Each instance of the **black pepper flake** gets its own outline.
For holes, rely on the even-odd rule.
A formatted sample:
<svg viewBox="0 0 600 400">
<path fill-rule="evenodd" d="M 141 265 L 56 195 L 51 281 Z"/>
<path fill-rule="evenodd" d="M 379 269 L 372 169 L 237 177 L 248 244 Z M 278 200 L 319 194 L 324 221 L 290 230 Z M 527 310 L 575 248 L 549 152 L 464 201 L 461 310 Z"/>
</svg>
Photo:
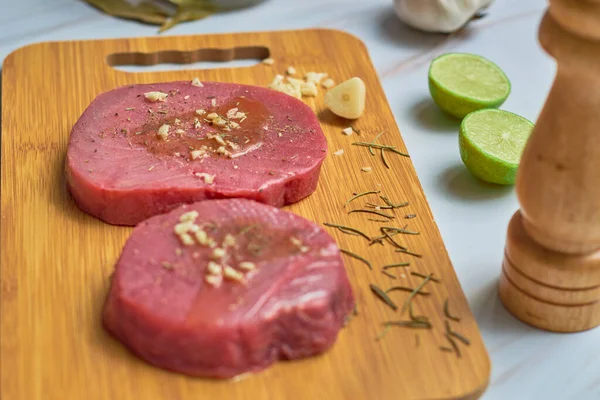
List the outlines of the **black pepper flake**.
<svg viewBox="0 0 600 400">
<path fill-rule="evenodd" d="M 120 115 L 116 112 L 115 115 L 116 116 Z"/>
<path fill-rule="evenodd" d="M 216 98 L 216 96 L 207 96 L 207 99 L 212 99 Z"/>
</svg>

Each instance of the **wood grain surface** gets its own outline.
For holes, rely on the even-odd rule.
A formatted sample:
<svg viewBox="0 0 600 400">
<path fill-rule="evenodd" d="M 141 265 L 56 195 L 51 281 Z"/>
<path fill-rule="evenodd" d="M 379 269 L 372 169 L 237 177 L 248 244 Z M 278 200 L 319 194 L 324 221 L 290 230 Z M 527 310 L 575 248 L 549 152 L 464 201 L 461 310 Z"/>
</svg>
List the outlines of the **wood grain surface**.
<svg viewBox="0 0 600 400">
<path fill-rule="evenodd" d="M 478 398 L 485 389 L 490 375 L 490 362 L 476 324 L 453 269 L 410 159 L 388 152 L 391 169 L 386 169 L 378 153 L 371 157 L 367 148 L 350 145 L 357 140 L 372 140 L 380 131 L 386 131 L 379 141 L 406 150 L 365 46 L 353 36 L 330 29 L 236 34 L 43 43 L 21 48 L 7 57 L 2 68 L 1 253 L 1 396 L 2 400 L 199 399 L 415 399 Z M 349 123 L 331 115 L 323 106 L 323 89 L 317 98 L 304 98 L 318 115 L 330 146 L 316 193 L 287 209 L 319 223 L 328 222 L 354 226 L 375 237 L 380 224 L 359 213 L 348 215 L 343 203 L 356 192 L 377 190 L 396 202 L 410 202 L 408 207 L 394 210 L 395 219 L 389 224 L 421 232 L 417 235 L 397 235 L 395 239 L 422 258 L 394 252 L 391 244 L 368 246 L 367 240 L 327 228 L 343 248 L 361 255 L 373 262 L 373 271 L 356 259 L 344 258 L 358 302 L 358 313 L 341 332 L 335 346 L 324 355 L 300 361 L 279 363 L 261 373 L 229 381 L 202 380 L 160 370 L 136 358 L 102 329 L 100 315 L 114 264 L 131 229 L 108 225 L 79 211 L 66 191 L 63 170 L 70 128 L 95 96 L 123 84 L 193 79 L 233 82 L 265 86 L 291 64 L 302 74 L 309 71 L 326 72 L 337 82 L 359 75 L 367 85 L 366 113 L 352 125 L 363 133 L 347 137 L 340 132 Z M 181 52 L 182 60 L 193 61 L 196 53 L 222 60 L 241 57 L 235 47 L 255 47 L 277 60 L 273 66 L 259 64 L 251 67 L 202 70 L 132 73 L 115 70 L 106 63 L 124 61 L 114 53 Z M 368 289 L 371 282 L 385 289 L 396 284 L 415 287 L 423 280 L 410 273 L 434 274 L 442 283 L 429 282 L 424 289 L 432 295 L 415 297 L 415 313 L 428 316 L 434 328 L 426 331 L 394 326 L 382 340 L 376 340 L 384 321 L 408 319 L 385 305 Z M 450 346 L 445 336 L 444 300 L 461 322 L 450 321 L 452 328 L 471 340 L 468 346 L 459 342 L 461 356 L 439 349 Z M 396 281 L 380 273 L 383 265 L 409 261 L 411 267 L 397 271 Z M 394 292 L 389 294 L 400 307 L 410 293 Z M 350 205 L 361 209 L 366 201 L 381 202 L 375 197 L 358 199 Z M 156 56 L 123 56 L 134 60 L 153 60 Z M 332 154 L 339 149 L 345 149 L 342 157 Z M 417 218 L 405 219 L 406 214 L 416 214 Z M 360 171 L 368 165 L 373 172 Z"/>
</svg>

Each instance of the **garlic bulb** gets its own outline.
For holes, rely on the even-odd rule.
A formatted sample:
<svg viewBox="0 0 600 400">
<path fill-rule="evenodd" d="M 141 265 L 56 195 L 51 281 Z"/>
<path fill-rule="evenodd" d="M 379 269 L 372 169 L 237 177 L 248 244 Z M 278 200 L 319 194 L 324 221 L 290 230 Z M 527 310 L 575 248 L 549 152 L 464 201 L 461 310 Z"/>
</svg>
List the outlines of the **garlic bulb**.
<svg viewBox="0 0 600 400">
<path fill-rule="evenodd" d="M 491 4 L 494 0 L 394 0 L 394 5 L 396 13 L 402 21 L 413 28 L 425 31 L 449 33 L 455 31 L 465 25 L 477 12 Z"/>
</svg>

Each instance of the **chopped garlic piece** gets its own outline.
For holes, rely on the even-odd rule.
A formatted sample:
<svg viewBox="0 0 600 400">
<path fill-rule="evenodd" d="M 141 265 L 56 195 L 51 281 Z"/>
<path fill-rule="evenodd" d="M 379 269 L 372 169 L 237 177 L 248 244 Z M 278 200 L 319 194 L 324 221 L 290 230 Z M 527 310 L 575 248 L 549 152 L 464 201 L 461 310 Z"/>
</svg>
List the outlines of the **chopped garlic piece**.
<svg viewBox="0 0 600 400">
<path fill-rule="evenodd" d="M 302 95 L 299 87 L 296 87 L 291 84 L 281 84 L 277 86 L 271 88 L 275 90 L 296 98 L 301 99 Z"/>
<path fill-rule="evenodd" d="M 289 83 L 291 85 L 296 88 L 301 88 L 301 86 L 305 83 L 303 80 L 289 77 L 287 80 Z"/>
<path fill-rule="evenodd" d="M 275 87 L 281 84 L 284 80 L 284 76 L 277 74 L 274 78 L 270 85 L 270 87 L 274 88 Z"/>
<path fill-rule="evenodd" d="M 174 123 L 174 125 L 179 125 L 181 122 L 181 120 L 177 118 L 175 118 Z"/>
<path fill-rule="evenodd" d="M 217 103 L 215 98 L 213 98 L 212 97 L 211 102 L 212 107 L 216 107 Z"/>
<path fill-rule="evenodd" d="M 185 130 L 179 129 L 178 129 L 174 132 L 180 136 L 183 136 L 185 134 Z"/>
<path fill-rule="evenodd" d="M 230 119 L 234 118 L 237 112 L 238 112 L 238 108 L 231 108 L 233 109 L 229 109 L 226 114 L 227 118 Z"/>
<path fill-rule="evenodd" d="M 156 101 L 164 102 L 168 95 L 169 94 L 157 91 L 152 91 L 154 92 L 150 92 L 144 93 L 144 97 L 147 99 L 152 102 L 158 102 Z"/>
<path fill-rule="evenodd" d="M 215 176 L 216 175 L 212 175 L 205 173 L 195 173 L 195 177 L 196 176 L 203 179 L 206 184 L 211 184 L 214 182 Z"/>
<path fill-rule="evenodd" d="M 209 261 L 207 271 L 208 269 L 208 273 L 212 275 L 221 275 L 222 273 L 222 267 L 218 264 L 213 261 Z"/>
<path fill-rule="evenodd" d="M 158 136 L 163 140 L 167 140 L 168 136 L 169 128 L 170 130 L 170 125 L 166 124 L 163 124 L 158 130 Z"/>
<path fill-rule="evenodd" d="M 307 246 L 302 246 L 301 245 L 300 250 L 302 253 L 306 253 L 311 249 Z"/>
<path fill-rule="evenodd" d="M 256 267 L 255 263 L 251 262 L 242 262 L 239 264 L 239 268 L 246 271 L 251 271 L 255 269 Z"/>
<path fill-rule="evenodd" d="M 201 81 L 200 81 L 198 77 L 196 77 L 191 81 L 191 85 L 197 87 L 202 87 L 204 86 Z"/>
<path fill-rule="evenodd" d="M 342 131 L 344 134 L 349 136 L 353 134 L 353 130 L 352 127 L 348 127 L 342 130 Z"/>
<path fill-rule="evenodd" d="M 211 121 L 217 118 L 219 118 L 219 115 L 218 114 L 213 112 L 214 113 L 209 113 L 206 117 L 206 119 L 211 120 Z"/>
<path fill-rule="evenodd" d="M 209 240 L 208 235 L 204 230 L 198 230 L 195 234 L 196 239 L 200 245 L 207 245 L 209 244 Z"/>
<path fill-rule="evenodd" d="M 336 85 L 333 79 L 330 78 L 326 78 L 321 84 L 325 89 L 329 89 Z"/>
<path fill-rule="evenodd" d="M 275 61 L 273 58 L 266 58 L 262 60 L 262 63 L 266 65 L 273 65 Z"/>
<path fill-rule="evenodd" d="M 205 277 L 205 281 L 209 284 L 214 287 L 219 287 L 222 281 L 222 277 L 219 275 L 206 275 Z"/>
<path fill-rule="evenodd" d="M 293 66 L 289 66 L 286 71 L 286 72 L 288 75 L 292 75 L 296 74 L 296 70 Z"/>
<path fill-rule="evenodd" d="M 180 218 L 180 222 L 193 221 L 195 221 L 199 215 L 198 211 L 192 210 L 181 215 Z"/>
<path fill-rule="evenodd" d="M 337 150 L 335 153 L 334 151 L 334 155 L 338 156 L 342 156 L 340 155 L 344 154 L 344 150 L 342 149 Z"/>
<path fill-rule="evenodd" d="M 188 219 L 175 225 L 174 230 L 175 234 L 180 235 L 188 232 L 193 224 L 194 224 L 194 220 L 192 220 Z"/>
<path fill-rule="evenodd" d="M 240 282 L 242 281 L 244 277 L 242 273 L 236 270 L 229 266 L 225 266 L 224 269 L 224 277 L 229 279 L 232 280 Z"/>
<path fill-rule="evenodd" d="M 212 253 L 211 257 L 214 259 L 218 259 L 223 258 L 225 254 L 225 250 L 221 248 L 215 248 Z"/>
<path fill-rule="evenodd" d="M 215 135 L 211 137 L 219 144 L 225 146 L 227 144 L 223 138 L 219 135 Z"/>
<path fill-rule="evenodd" d="M 194 150 L 190 152 L 191 158 L 193 160 L 197 159 L 205 154 L 205 151 L 203 150 Z"/>
<path fill-rule="evenodd" d="M 362 166 L 361 171 L 366 172 L 370 172 L 372 171 L 372 167 L 363 167 Z"/>
<path fill-rule="evenodd" d="M 321 83 L 322 80 L 327 77 L 327 73 L 307 72 L 304 77 L 305 78 L 307 82 L 311 82 L 317 84 Z"/>
<path fill-rule="evenodd" d="M 195 110 L 195 112 L 197 115 L 202 116 L 206 114 L 206 111 L 202 109 L 197 109 L 199 110 Z"/>
<path fill-rule="evenodd" d="M 301 93 L 303 96 L 312 97 L 316 97 L 318 94 L 318 90 L 316 84 L 313 82 L 304 82 L 303 84 L 302 82 L 300 89 Z"/>
<path fill-rule="evenodd" d="M 238 112 L 230 119 L 242 119 L 246 118 L 246 113 L 242 112 Z M 242 122 L 244 121 L 239 121 Z"/>
<path fill-rule="evenodd" d="M 220 117 L 218 117 L 214 119 L 213 118 L 212 122 L 214 125 L 219 127 L 223 127 L 227 125 L 227 121 L 224 119 Z"/>
<path fill-rule="evenodd" d="M 200 230 L 200 226 L 196 224 L 194 224 L 190 226 L 189 232 L 191 233 L 195 233 L 199 231 Z"/>
<path fill-rule="evenodd" d="M 234 236 L 230 234 L 227 234 L 224 239 L 223 242 L 223 246 L 229 247 L 234 246 L 235 246 L 237 242 Z"/>
<path fill-rule="evenodd" d="M 219 154 L 227 155 L 230 153 L 226 150 L 225 146 L 221 146 L 219 147 L 218 147 L 216 151 L 218 155 Z"/>
<path fill-rule="evenodd" d="M 228 125 L 229 125 L 230 128 L 235 129 L 239 129 L 240 127 L 241 126 L 237 123 L 233 121 L 229 121 Z"/>
<path fill-rule="evenodd" d="M 291 237 L 290 240 L 295 246 L 300 246 L 302 245 L 302 241 L 299 239 L 295 237 Z"/>
<path fill-rule="evenodd" d="M 190 95 L 186 95 L 185 97 L 184 95 L 184 100 L 188 100 L 190 97 Z"/>
<path fill-rule="evenodd" d="M 199 129 L 201 126 L 201 124 L 199 120 L 197 119 L 199 118 L 195 118 L 194 121 L 194 125 L 195 129 Z"/>
<path fill-rule="evenodd" d="M 282 137 L 283 135 L 282 131 L 281 133 L 280 131 L 278 134 L 278 137 Z"/>
<path fill-rule="evenodd" d="M 194 245 L 194 242 L 190 234 L 186 233 L 183 233 L 179 235 L 179 237 L 181 241 L 184 245 L 189 246 Z"/>
</svg>

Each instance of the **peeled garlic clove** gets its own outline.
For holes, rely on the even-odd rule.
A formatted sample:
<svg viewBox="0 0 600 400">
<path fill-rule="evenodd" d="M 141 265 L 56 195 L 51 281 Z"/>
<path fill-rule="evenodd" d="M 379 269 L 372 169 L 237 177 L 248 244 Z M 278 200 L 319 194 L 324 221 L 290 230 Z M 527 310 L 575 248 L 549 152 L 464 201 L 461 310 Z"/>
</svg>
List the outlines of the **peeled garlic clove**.
<svg viewBox="0 0 600 400">
<path fill-rule="evenodd" d="M 334 87 L 327 92 L 324 99 L 326 105 L 334 114 L 347 119 L 355 119 L 361 116 L 365 109 L 366 87 L 363 81 L 359 77 L 354 77 Z"/>
<path fill-rule="evenodd" d="M 396 13 L 400 20 L 412 27 L 423 31 L 449 33 L 457 30 L 465 25 L 478 12 L 491 4 L 494 0 L 395 0 L 394 5 Z"/>
</svg>

